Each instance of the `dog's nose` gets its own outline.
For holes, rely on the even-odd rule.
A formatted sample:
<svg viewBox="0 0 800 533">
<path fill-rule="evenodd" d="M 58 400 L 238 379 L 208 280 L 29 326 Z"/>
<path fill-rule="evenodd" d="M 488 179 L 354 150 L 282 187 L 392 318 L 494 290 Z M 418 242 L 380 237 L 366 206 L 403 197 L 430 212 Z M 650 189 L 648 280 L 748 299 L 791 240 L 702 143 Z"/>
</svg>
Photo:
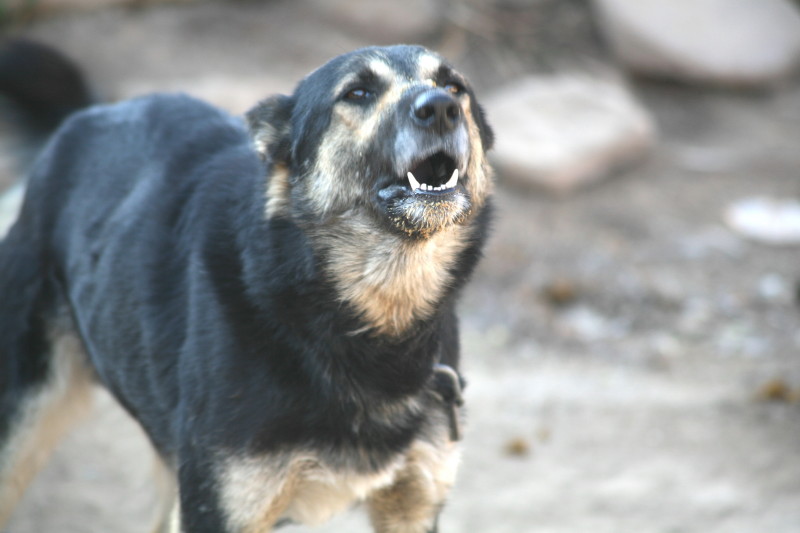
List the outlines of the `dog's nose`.
<svg viewBox="0 0 800 533">
<path fill-rule="evenodd" d="M 461 118 L 461 109 L 456 100 L 448 93 L 440 89 L 433 89 L 422 93 L 415 98 L 412 105 L 412 119 L 420 126 L 431 129 L 441 134 L 452 131 L 458 124 Z"/>
</svg>

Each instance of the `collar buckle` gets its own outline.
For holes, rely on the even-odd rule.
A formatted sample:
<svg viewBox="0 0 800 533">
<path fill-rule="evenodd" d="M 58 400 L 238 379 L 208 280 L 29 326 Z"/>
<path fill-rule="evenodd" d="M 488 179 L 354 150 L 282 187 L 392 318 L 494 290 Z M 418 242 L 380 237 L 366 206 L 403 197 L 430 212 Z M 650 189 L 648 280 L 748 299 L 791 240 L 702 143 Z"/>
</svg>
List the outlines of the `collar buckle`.
<svg viewBox="0 0 800 533">
<path fill-rule="evenodd" d="M 459 413 L 459 409 L 464 403 L 462 392 L 464 384 L 462 378 L 452 367 L 442 364 L 434 364 L 433 383 L 433 393 L 444 406 L 447 414 L 449 426 L 450 438 L 453 442 L 461 440 L 463 435 Z"/>
</svg>

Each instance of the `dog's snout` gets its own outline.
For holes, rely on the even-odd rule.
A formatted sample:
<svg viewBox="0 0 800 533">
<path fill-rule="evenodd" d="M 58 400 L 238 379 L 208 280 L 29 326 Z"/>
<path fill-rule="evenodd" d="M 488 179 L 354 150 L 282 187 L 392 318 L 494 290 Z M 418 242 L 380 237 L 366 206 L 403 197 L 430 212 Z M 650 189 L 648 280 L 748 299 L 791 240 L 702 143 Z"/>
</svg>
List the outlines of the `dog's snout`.
<svg viewBox="0 0 800 533">
<path fill-rule="evenodd" d="M 420 126 L 434 130 L 439 133 L 446 133 L 452 131 L 458 124 L 461 118 L 461 109 L 457 102 L 451 95 L 444 91 L 439 89 L 435 89 L 421 93 L 413 100 L 411 113 L 413 121 Z"/>
</svg>

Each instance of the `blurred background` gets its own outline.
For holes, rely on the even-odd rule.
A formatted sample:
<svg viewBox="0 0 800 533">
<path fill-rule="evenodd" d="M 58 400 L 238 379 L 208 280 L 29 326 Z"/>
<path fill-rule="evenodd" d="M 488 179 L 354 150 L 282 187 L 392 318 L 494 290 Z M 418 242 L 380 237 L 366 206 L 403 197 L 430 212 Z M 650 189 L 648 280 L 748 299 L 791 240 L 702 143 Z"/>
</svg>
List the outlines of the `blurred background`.
<svg viewBox="0 0 800 533">
<path fill-rule="evenodd" d="M 115 101 L 154 91 L 185 91 L 239 114 L 272 92 L 289 92 L 302 76 L 334 55 L 368 44 L 421 43 L 441 52 L 471 78 L 496 132 L 496 221 L 484 261 L 460 304 L 469 419 L 461 476 L 441 520 L 442 533 L 756 533 L 800 533 L 800 133 L 800 6 L 788 0 L 329 0 L 0 0 L 0 37 L 26 37 L 50 45 L 81 65 L 98 100 Z M 140 430 L 100 391 L 93 417 L 71 434 L 30 489 L 7 533 L 130 533 L 147 531 L 153 515 L 152 458 Z M 0 117 L 0 221 L 13 218 L 19 196 L 21 141 L 12 123 Z M 316 531 L 369 531 L 364 515 L 355 511 Z M 286 532 L 312 531 L 292 525 Z"/>
</svg>

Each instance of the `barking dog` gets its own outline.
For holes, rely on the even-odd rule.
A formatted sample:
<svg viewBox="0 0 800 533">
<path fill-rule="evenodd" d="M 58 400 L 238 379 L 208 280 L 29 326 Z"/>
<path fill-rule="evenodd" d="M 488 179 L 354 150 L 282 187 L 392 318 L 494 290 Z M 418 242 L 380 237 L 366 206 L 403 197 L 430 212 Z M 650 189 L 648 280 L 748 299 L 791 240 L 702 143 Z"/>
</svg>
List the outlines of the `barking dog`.
<svg viewBox="0 0 800 533">
<path fill-rule="evenodd" d="M 179 527 L 186 532 L 265 532 L 285 521 L 316 524 L 356 502 L 364 502 L 376 533 L 432 533 L 457 467 L 461 384 L 455 298 L 475 267 L 486 232 L 492 176 L 485 157 L 493 135 L 465 78 L 438 56 L 421 47 L 365 48 L 333 59 L 300 82 L 292 96 L 269 97 L 248 114 L 246 124 L 188 96 L 161 95 L 89 109 L 72 116 L 52 138 L 35 166 L 20 217 L 0 246 L 0 524 L 7 518 L 46 447 L 51 446 L 94 382 L 104 384 L 143 427 L 177 483 L 177 499 L 162 528 Z"/>
</svg>

